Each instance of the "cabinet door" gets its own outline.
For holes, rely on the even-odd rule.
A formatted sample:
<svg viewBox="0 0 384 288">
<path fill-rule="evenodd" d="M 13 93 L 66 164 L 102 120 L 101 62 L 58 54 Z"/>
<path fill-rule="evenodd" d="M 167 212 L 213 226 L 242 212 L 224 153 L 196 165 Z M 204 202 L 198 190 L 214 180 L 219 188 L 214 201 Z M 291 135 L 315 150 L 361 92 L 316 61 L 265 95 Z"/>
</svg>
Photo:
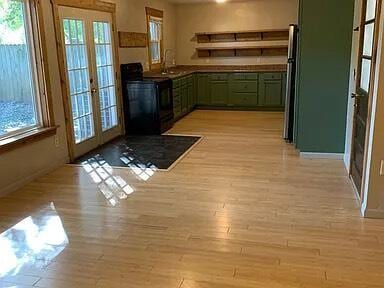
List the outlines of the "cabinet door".
<svg viewBox="0 0 384 288">
<path fill-rule="evenodd" d="M 273 75 L 263 74 L 259 83 L 259 105 L 264 106 L 279 107 L 283 107 L 283 99 L 282 88 L 283 86 L 281 77 L 276 77 L 274 72 Z"/>
<path fill-rule="evenodd" d="M 207 105 L 211 104 L 210 90 L 209 86 L 209 79 L 208 74 L 198 74 L 197 77 L 197 103 L 200 105 Z"/>
<path fill-rule="evenodd" d="M 193 86 L 192 82 L 188 84 L 187 89 L 188 106 L 188 109 L 189 111 L 193 109 L 194 104 L 193 103 Z"/>
<path fill-rule="evenodd" d="M 287 86 L 286 88 L 287 82 L 287 75 L 288 74 L 284 73 L 282 75 L 282 105 L 285 106 L 286 96 L 286 92 Z"/>
<path fill-rule="evenodd" d="M 192 103 L 192 104 L 194 108 L 197 104 L 197 94 L 198 96 L 197 89 L 197 83 L 198 83 L 197 79 L 197 75 L 195 73 L 193 76 L 193 86 L 192 90 L 193 88 L 192 100 L 193 98 Z"/>
<path fill-rule="evenodd" d="M 181 113 L 181 101 L 180 92 L 180 88 L 177 88 L 173 89 L 173 103 L 174 117 L 176 118 L 180 117 Z"/>
<path fill-rule="evenodd" d="M 187 85 L 183 85 L 181 89 L 181 100 L 182 110 L 182 114 L 186 114 L 188 111 L 188 87 Z"/>
<path fill-rule="evenodd" d="M 211 104 L 215 105 L 226 106 L 228 103 L 228 82 L 226 81 L 212 81 L 211 80 L 210 85 Z"/>
<path fill-rule="evenodd" d="M 257 98 L 257 93 L 253 93 L 239 92 L 231 91 L 230 98 L 229 102 L 230 102 L 229 106 L 242 107 L 256 107 L 258 103 Z"/>
</svg>

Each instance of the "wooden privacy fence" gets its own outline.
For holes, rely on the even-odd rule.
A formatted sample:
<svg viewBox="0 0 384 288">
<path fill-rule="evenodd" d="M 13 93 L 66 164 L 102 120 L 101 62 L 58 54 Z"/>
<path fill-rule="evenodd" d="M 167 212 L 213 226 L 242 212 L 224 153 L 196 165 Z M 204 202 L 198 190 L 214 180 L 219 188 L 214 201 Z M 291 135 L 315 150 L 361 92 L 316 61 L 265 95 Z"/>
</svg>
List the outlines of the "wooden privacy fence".
<svg viewBox="0 0 384 288">
<path fill-rule="evenodd" d="M 32 102 L 31 91 L 30 72 L 27 45 L 0 45 L 0 101 L 8 102 L 11 101 L 28 103 Z"/>
</svg>

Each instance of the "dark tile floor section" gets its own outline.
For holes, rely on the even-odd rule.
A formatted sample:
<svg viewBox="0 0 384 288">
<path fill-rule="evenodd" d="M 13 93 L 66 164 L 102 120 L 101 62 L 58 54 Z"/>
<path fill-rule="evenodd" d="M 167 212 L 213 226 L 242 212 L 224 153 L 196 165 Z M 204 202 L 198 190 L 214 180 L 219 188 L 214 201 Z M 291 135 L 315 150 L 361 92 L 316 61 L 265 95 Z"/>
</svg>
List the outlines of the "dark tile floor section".
<svg viewBox="0 0 384 288">
<path fill-rule="evenodd" d="M 190 136 L 158 135 L 142 136 L 129 136 L 122 136 L 90 152 L 74 161 L 72 164 L 81 164 L 104 161 L 111 166 L 120 167 L 133 167 L 157 169 L 167 169 L 198 141 L 202 137 Z"/>
</svg>

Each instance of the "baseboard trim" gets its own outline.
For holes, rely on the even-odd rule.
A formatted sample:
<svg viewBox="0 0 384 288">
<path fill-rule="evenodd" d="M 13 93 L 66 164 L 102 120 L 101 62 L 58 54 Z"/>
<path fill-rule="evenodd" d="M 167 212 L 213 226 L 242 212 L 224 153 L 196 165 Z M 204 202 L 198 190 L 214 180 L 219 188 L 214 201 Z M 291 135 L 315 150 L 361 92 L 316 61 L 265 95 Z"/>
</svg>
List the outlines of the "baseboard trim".
<svg viewBox="0 0 384 288">
<path fill-rule="evenodd" d="M 322 153 L 304 152 L 300 152 L 300 156 L 301 158 L 318 159 L 328 159 L 343 160 L 344 158 L 344 154 L 342 153 Z"/>
<path fill-rule="evenodd" d="M 384 219 L 384 210 L 376 209 L 366 209 L 363 216 L 366 218 L 379 219 Z"/>
<path fill-rule="evenodd" d="M 30 182 L 53 171 L 59 167 L 69 162 L 69 158 L 67 157 L 63 157 L 57 161 L 53 164 L 40 170 L 28 175 L 28 176 L 13 183 L 1 189 L 0 190 L 0 197 L 2 197 L 21 188 Z"/>
</svg>

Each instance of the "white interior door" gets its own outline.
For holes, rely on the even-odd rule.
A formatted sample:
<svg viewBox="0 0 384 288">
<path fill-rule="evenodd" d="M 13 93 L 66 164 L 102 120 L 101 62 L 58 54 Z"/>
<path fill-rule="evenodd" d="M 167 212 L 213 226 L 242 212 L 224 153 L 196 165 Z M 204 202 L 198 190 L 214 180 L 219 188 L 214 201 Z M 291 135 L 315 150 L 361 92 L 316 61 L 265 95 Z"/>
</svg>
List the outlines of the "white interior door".
<svg viewBox="0 0 384 288">
<path fill-rule="evenodd" d="M 110 13 L 66 7 L 60 7 L 59 11 L 61 24 L 65 66 L 67 77 L 68 102 L 70 107 L 73 145 L 73 156 L 78 157 L 121 134 L 121 124 L 120 117 L 121 109 L 117 96 L 113 33 L 112 28 L 112 17 Z"/>
</svg>

